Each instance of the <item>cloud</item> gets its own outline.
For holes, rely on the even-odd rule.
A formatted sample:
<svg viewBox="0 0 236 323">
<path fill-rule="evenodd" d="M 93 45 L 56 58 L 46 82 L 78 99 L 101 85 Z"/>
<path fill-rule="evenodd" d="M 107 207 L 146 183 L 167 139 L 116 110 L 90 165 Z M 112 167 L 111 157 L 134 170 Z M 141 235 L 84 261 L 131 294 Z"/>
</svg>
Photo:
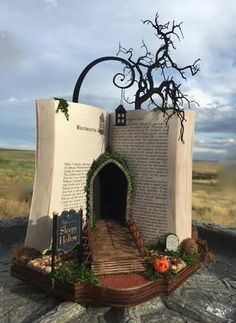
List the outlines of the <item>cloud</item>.
<svg viewBox="0 0 236 323">
<path fill-rule="evenodd" d="M 31 101 L 34 99 L 30 99 L 22 98 L 24 99 L 14 97 L 10 97 L 7 99 L 3 99 L 5 100 L 0 101 L 0 104 L 5 103 L 19 103 Z"/>
<path fill-rule="evenodd" d="M 23 47 L 19 42 L 17 38 L 10 32 L 5 30 L 1 30 L 3 31 L 0 31 L 0 49 L 1 47 L 0 54 L 0 67 L 6 69 L 12 69 L 20 65 L 24 60 L 24 51 Z"/>
<path fill-rule="evenodd" d="M 204 149 L 215 151 L 213 152 L 220 153 L 225 152 L 226 149 L 231 149 L 231 148 L 235 143 L 235 139 L 231 138 L 215 138 L 211 139 L 209 138 L 205 138 L 207 139 L 200 140 L 196 140 L 195 143 L 195 151 L 197 150 L 201 151 L 206 150 Z"/>
<path fill-rule="evenodd" d="M 46 8 L 48 9 L 52 9 L 58 6 L 59 1 L 57 0 L 45 0 Z"/>
<path fill-rule="evenodd" d="M 181 80 L 183 92 L 188 94 L 190 98 L 199 102 L 200 107 L 195 109 L 197 114 L 195 136 L 197 140 L 205 140 L 204 145 L 196 141 L 195 155 L 207 158 L 227 155 L 229 149 L 233 150 L 233 146 L 226 141 L 235 138 L 236 111 L 236 61 L 235 57 L 236 47 L 235 37 L 236 23 L 236 8 L 234 0 L 223 1 L 207 0 L 199 0 L 197 6 L 195 0 L 177 2 L 170 0 L 168 7 L 165 0 L 154 1 L 126 0 L 125 9 L 121 11 L 121 2 L 117 0 L 95 0 L 91 2 L 73 0 L 69 1 L 49 0 L 34 1 L 22 0 L 20 2 L 3 0 L 1 4 L 2 20 L 2 31 L 0 31 L 0 65 L 1 69 L 0 80 L 1 84 L 0 103 L 0 135 L 2 126 L 13 129 L 14 138 L 10 136 L 8 142 L 17 143 L 16 138 L 34 129 L 34 98 L 51 98 L 56 96 L 71 99 L 74 86 L 79 75 L 85 66 L 98 57 L 116 54 L 119 42 L 127 48 L 133 47 L 137 57 L 143 53 L 140 47 L 143 38 L 151 51 L 155 52 L 160 43 L 151 27 L 142 24 L 141 19 L 153 19 L 158 10 L 161 22 L 173 21 L 183 22 L 184 39 L 174 41 L 177 49 L 170 52 L 173 58 L 180 66 L 187 65 L 200 57 L 201 71 L 194 77 L 189 76 L 187 82 Z M 81 90 L 81 102 L 96 105 L 112 110 L 120 103 L 120 90 L 113 86 L 112 81 L 114 74 L 122 70 L 122 65 L 116 62 L 106 62 L 92 69 L 86 77 Z M 216 143 L 216 134 L 226 142 Z M 26 125 L 25 130 L 16 124 Z M 4 136 L 7 140 L 7 133 L 5 128 Z M 28 134 L 26 139 L 33 142 Z M 130 91 L 128 96 L 135 94 Z"/>
<path fill-rule="evenodd" d="M 236 109 L 233 108 L 229 106 L 224 106 L 222 107 L 214 105 L 216 106 L 205 108 L 197 109 L 196 131 L 200 132 L 217 133 L 223 133 L 236 134 Z"/>
<path fill-rule="evenodd" d="M 236 126 L 235 128 L 236 120 L 236 100 L 234 100 L 234 92 L 231 87 L 231 92 L 224 90 L 215 92 L 215 89 L 207 88 L 201 87 L 199 83 L 198 86 L 192 86 L 188 91 L 189 97 L 191 101 L 194 97 L 201 106 L 196 106 L 192 109 L 196 112 L 196 131 L 200 133 L 200 132 L 209 133 L 221 133 L 236 134 Z M 226 85 L 223 81 L 222 87 Z"/>
<path fill-rule="evenodd" d="M 205 134 L 201 134 L 201 139 L 197 138 L 195 139 L 194 144 L 193 152 L 195 157 L 198 156 L 208 156 L 213 155 L 211 156 L 213 157 L 209 159 L 217 160 L 232 159 L 236 159 L 236 135 L 235 137 L 231 137 L 224 134 L 220 137 L 218 133 L 215 137 L 211 138 L 206 132 Z"/>
</svg>

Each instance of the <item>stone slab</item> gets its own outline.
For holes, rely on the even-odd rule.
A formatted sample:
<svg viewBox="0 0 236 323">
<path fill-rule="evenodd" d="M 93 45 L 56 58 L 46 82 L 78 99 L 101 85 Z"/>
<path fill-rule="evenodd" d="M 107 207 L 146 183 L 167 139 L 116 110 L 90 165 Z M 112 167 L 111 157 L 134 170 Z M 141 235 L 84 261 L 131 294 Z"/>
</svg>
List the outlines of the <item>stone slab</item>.
<svg viewBox="0 0 236 323">
<path fill-rule="evenodd" d="M 217 250 L 218 252 L 226 254 L 227 253 L 235 257 L 235 246 L 234 248 L 232 247 L 236 245 L 236 228 L 228 227 L 226 227 L 219 225 L 211 223 L 199 221 L 193 221 L 193 224 L 197 226 L 198 232 L 202 239 L 207 240 L 209 247 L 213 249 L 213 250 Z"/>
<path fill-rule="evenodd" d="M 0 218 L 0 244 L 8 245 L 9 244 L 14 245 L 15 243 L 19 243 L 24 242 L 27 228 L 28 221 L 28 217 L 20 217 L 18 218 L 4 220 Z"/>
</svg>

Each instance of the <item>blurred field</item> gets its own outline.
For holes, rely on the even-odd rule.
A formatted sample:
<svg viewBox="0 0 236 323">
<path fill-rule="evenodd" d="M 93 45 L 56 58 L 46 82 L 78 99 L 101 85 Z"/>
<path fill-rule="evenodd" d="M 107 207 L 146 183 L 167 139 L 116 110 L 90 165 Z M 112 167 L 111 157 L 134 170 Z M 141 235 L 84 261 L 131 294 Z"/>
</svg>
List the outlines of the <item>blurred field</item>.
<svg viewBox="0 0 236 323">
<path fill-rule="evenodd" d="M 14 150 L 0 149 L 0 218 L 8 218 L 26 215 L 30 214 L 29 213 L 32 191 L 34 176 L 34 169 L 35 171 L 34 163 L 35 155 L 33 151 Z"/>
<path fill-rule="evenodd" d="M 193 168 L 193 198 L 192 202 L 193 206 L 193 219 L 198 220 L 202 220 L 227 226 L 236 227 L 236 162 L 226 162 L 222 163 L 199 161 L 194 161 Z"/>
<path fill-rule="evenodd" d="M 202 220 L 227 226 L 236 227 L 236 162 L 232 163 L 224 163 L 200 161 L 194 161 L 193 166 L 193 219 L 198 220 Z M 34 176 L 34 163 L 35 153 L 32 151 L 12 150 L 0 149 L 0 218 L 8 218 L 25 215 L 29 214 Z"/>
</svg>

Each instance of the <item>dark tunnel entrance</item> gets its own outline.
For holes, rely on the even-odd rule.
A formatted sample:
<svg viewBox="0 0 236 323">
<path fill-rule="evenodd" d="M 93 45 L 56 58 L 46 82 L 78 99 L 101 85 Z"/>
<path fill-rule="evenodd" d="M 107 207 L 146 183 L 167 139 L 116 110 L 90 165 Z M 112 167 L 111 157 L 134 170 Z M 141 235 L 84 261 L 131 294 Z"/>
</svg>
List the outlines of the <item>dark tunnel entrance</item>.
<svg viewBox="0 0 236 323">
<path fill-rule="evenodd" d="M 93 191 L 93 207 L 94 213 L 96 220 L 102 219 L 105 220 L 115 220 L 119 222 L 124 222 L 126 217 L 126 208 L 127 192 L 128 182 L 126 177 L 123 171 L 115 164 L 111 162 L 103 167 L 98 173 L 94 180 Z"/>
</svg>

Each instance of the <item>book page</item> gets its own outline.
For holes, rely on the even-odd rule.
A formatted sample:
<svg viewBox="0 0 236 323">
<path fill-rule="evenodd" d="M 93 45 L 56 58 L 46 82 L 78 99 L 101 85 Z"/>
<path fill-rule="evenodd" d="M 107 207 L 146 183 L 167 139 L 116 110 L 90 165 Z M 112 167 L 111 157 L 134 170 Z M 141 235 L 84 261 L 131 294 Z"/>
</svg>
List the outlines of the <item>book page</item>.
<svg viewBox="0 0 236 323">
<path fill-rule="evenodd" d="M 40 188 L 42 198 L 46 197 L 48 199 L 47 210 L 41 211 L 47 207 L 39 196 L 32 205 L 30 220 L 38 223 L 42 222 L 42 218 L 46 216 L 47 222 L 47 234 L 42 230 L 43 226 L 36 224 L 37 230 L 30 228 L 26 241 L 26 245 L 33 246 L 39 250 L 44 250 L 50 248 L 52 228 L 52 220 L 53 212 L 61 213 L 64 210 L 75 209 L 77 212 L 81 207 L 86 214 L 86 194 L 84 189 L 86 184 L 86 175 L 94 159 L 104 152 L 106 147 L 106 137 L 108 114 L 105 110 L 87 105 L 75 103 L 69 103 L 69 121 L 66 120 L 65 116 L 62 112 L 56 113 L 58 101 L 52 100 L 46 100 L 47 107 L 54 115 L 54 122 L 50 119 L 45 122 L 45 116 L 43 112 L 39 114 L 39 118 L 44 118 L 44 129 L 50 129 L 48 137 L 46 135 L 42 140 L 39 136 L 39 144 L 43 146 L 46 145 L 41 159 L 38 159 L 36 172 L 41 179 L 40 186 L 37 180 L 35 186 L 36 195 L 38 196 L 37 192 Z M 45 100 L 38 100 L 37 105 L 39 111 L 45 104 Z M 51 182 L 49 183 L 45 180 L 44 173 L 50 173 Z M 35 212 L 35 203 L 39 204 L 41 208 L 37 214 Z M 42 123 L 39 119 L 39 128 Z M 34 236 L 29 233 L 34 231 Z M 39 129 L 39 134 L 43 130 Z M 54 129 L 54 133 L 52 135 L 52 129 Z M 49 162 L 45 161 L 49 158 Z"/>
<path fill-rule="evenodd" d="M 48 216 L 48 212 L 50 205 L 50 200 L 52 180 L 54 156 L 54 147 L 55 139 L 54 135 L 55 131 L 55 109 L 53 100 L 44 100 L 40 101 L 36 101 L 36 111 L 37 133 L 36 160 L 36 165 L 33 192 L 31 207 L 25 243 L 28 247 L 36 248 L 41 245 L 44 239 L 49 240 L 51 236 L 51 220 Z M 41 234 L 43 231 L 43 239 Z"/>
<path fill-rule="evenodd" d="M 81 207 L 86 212 L 86 196 L 85 192 L 86 178 L 87 173 L 91 166 L 93 160 L 97 158 L 105 151 L 106 147 L 105 133 L 108 127 L 107 123 L 107 119 L 108 112 L 98 108 L 88 106 L 81 104 L 71 103 L 69 108 L 70 118 L 68 123 L 62 113 L 56 114 L 55 131 L 55 144 L 54 167 L 54 171 L 52 187 L 53 194 L 51 200 L 49 213 L 51 214 L 55 211 L 60 213 L 64 210 L 74 209 L 78 211 Z"/>
<path fill-rule="evenodd" d="M 169 193 L 168 214 L 168 231 L 177 234 L 180 242 L 184 239 L 192 236 L 192 157 L 193 139 L 195 120 L 195 112 L 191 111 L 185 111 L 185 116 L 186 122 L 184 122 L 184 143 L 179 140 L 180 128 L 180 122 L 176 117 L 170 120 L 169 135 L 169 146 L 168 153 L 169 158 L 168 165 L 169 163 L 168 188 Z"/>
<path fill-rule="evenodd" d="M 127 126 L 115 126 L 115 114 L 111 116 L 110 136 L 113 149 L 122 155 L 128 163 L 130 169 L 134 176 L 135 184 L 135 191 L 132 203 L 132 215 L 144 239 L 148 243 L 155 243 L 167 233 L 175 233 L 179 235 L 180 239 L 189 236 L 191 217 L 191 180 L 190 175 L 192 160 L 191 150 L 192 144 L 192 121 L 186 125 L 185 136 L 186 145 L 179 140 L 180 123 L 176 115 L 167 125 L 163 113 L 159 111 L 137 110 L 127 111 Z M 184 220 L 187 220 L 187 225 L 183 227 Z M 182 197 L 179 193 L 180 190 L 184 193 Z M 188 175 L 184 174 L 186 168 Z"/>
</svg>

